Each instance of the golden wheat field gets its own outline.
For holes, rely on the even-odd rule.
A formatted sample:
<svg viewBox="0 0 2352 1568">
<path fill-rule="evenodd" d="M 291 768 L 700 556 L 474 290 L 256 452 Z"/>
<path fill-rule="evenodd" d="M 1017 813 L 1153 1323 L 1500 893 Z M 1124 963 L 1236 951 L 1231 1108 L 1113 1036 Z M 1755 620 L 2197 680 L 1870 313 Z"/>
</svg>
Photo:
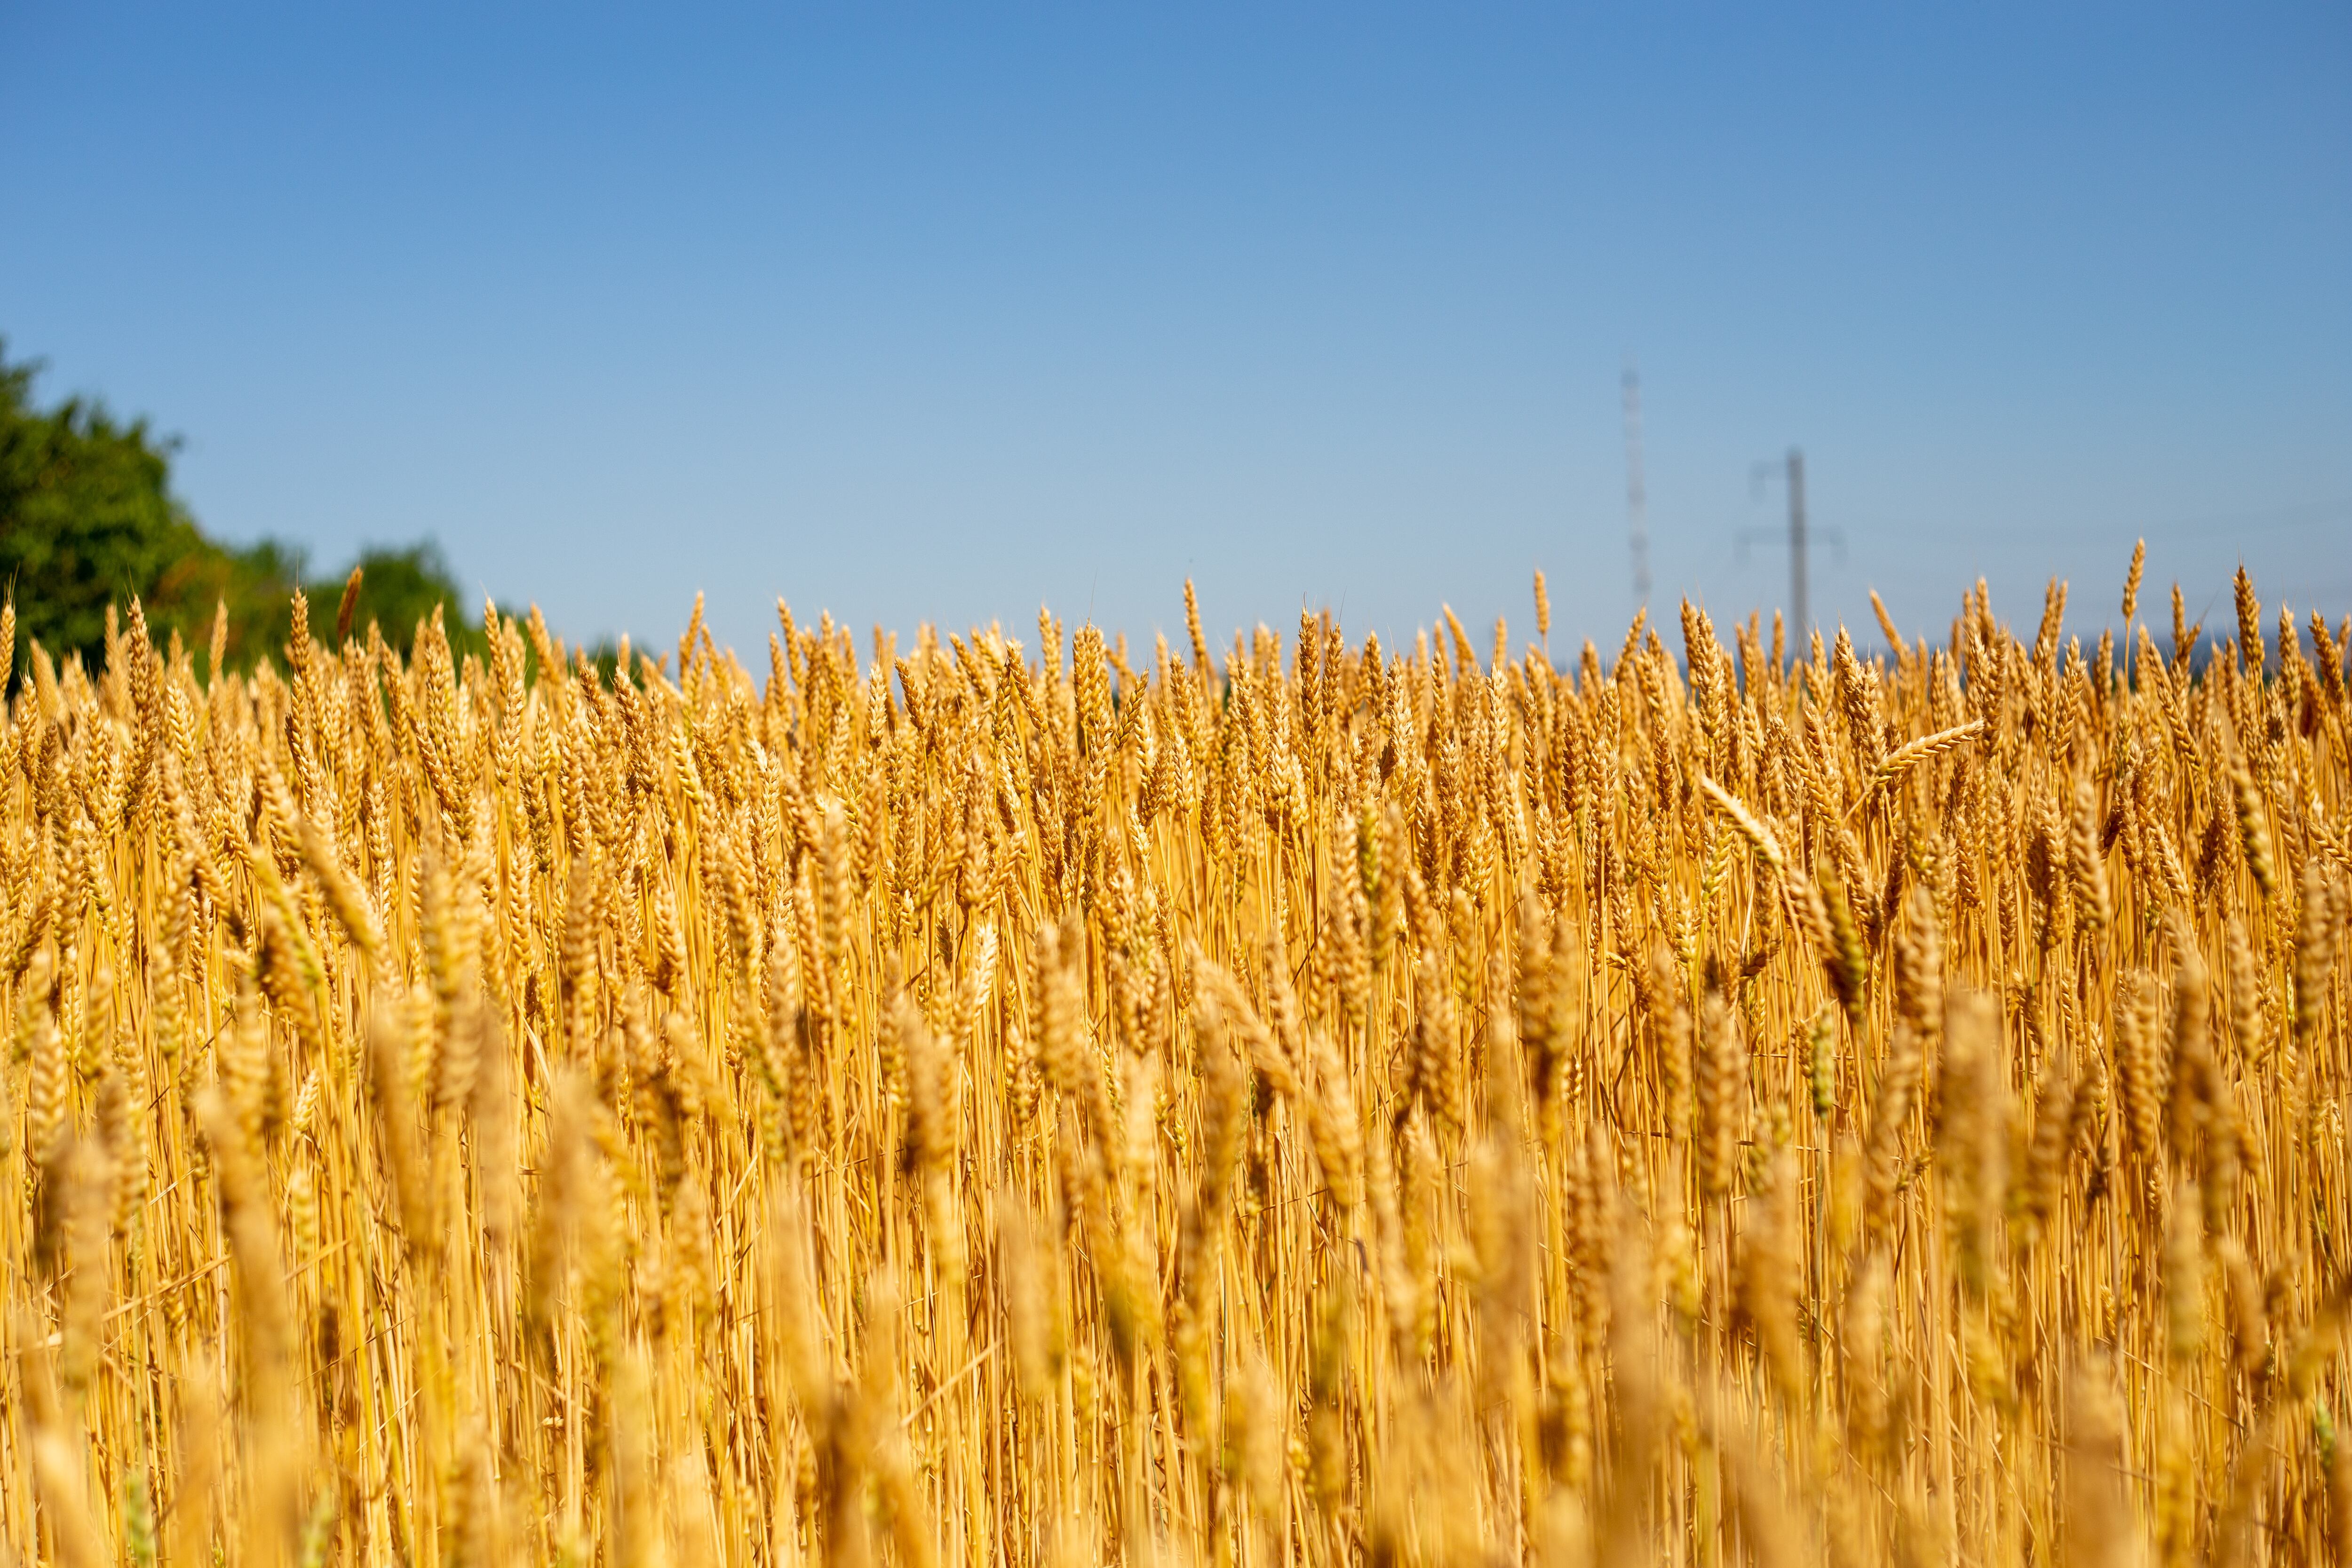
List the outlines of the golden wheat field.
<svg viewBox="0 0 2352 1568">
<path fill-rule="evenodd" d="M 456 665 L 437 620 L 405 657 L 349 620 L 241 676 L 123 616 L 100 671 L 32 650 L 0 738 L 0 995 L 11 1041 L 0 1089 L 0 1557 L 57 1564 L 1478 1563 L 2315 1563 L 2352 1561 L 2352 1442 L 2344 1350 L 2352 1239 L 2346 925 L 2352 903 L 2347 632 L 2265 614 L 2242 573 L 2229 628 L 2143 626 L 2135 557 L 2117 637 L 2069 637 L 2060 584 L 2025 639 L 1974 589 L 1936 646 L 1880 617 L 1887 658 L 1748 622 L 1727 653 L 1705 612 L 1571 654 L 1496 627 L 1483 649 L 1450 614 L 1409 649 L 1352 642 L 1325 616 L 1211 648 L 1187 591 L 1189 647 L 1139 653 L 1090 627 L 894 639 L 781 617 L 759 674 L 692 622 L 676 647 L 604 669 L 492 608 L 489 659 Z"/>
</svg>

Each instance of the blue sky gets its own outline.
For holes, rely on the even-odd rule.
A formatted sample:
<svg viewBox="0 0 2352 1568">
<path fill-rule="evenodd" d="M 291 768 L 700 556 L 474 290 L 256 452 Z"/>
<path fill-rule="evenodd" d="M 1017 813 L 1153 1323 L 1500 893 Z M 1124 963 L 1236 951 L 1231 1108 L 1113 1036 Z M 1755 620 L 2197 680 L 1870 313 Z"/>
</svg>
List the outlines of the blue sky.
<svg viewBox="0 0 2352 1568">
<path fill-rule="evenodd" d="M 1033 626 L 1039 601 L 1142 638 L 1177 627 L 1188 574 L 1213 626 L 1293 625 L 1301 604 L 1339 607 L 1351 630 L 1408 631 L 1449 601 L 1471 624 L 1532 630 L 1528 574 L 1548 571 L 1561 639 L 1614 640 L 1632 612 L 1620 376 L 1639 363 L 1657 605 L 1696 595 L 1723 620 L 1787 596 L 1781 552 L 1741 536 L 1783 516 L 1753 465 L 1802 445 L 1817 530 L 1814 612 L 1867 627 L 1874 584 L 1909 629 L 1938 632 L 1976 575 L 2029 624 L 2049 574 L 2072 577 L 2080 625 L 2112 613 L 2133 538 L 2203 606 L 2243 559 L 2271 598 L 2352 612 L 2352 16 L 2339 5 L 1648 7 L 1287 5 L 674 8 L 0 6 L 0 335 L 51 364 L 44 392 L 92 391 L 184 437 L 180 488 L 215 533 L 293 539 L 331 569 L 365 542 L 436 535 L 464 579 L 576 635 L 674 636 L 698 588 L 723 638 L 756 649 L 780 595 L 852 623 Z"/>
</svg>

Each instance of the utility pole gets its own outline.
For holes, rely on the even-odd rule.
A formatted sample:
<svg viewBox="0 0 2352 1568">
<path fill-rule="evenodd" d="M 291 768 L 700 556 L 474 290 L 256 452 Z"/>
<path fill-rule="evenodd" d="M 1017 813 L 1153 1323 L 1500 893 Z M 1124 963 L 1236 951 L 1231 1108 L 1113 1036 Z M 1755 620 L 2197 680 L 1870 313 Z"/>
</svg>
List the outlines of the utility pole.
<svg viewBox="0 0 2352 1568">
<path fill-rule="evenodd" d="M 1638 603 L 1646 605 L 1652 586 L 1645 509 L 1646 499 L 1643 464 L 1640 384 L 1637 368 L 1629 362 L 1622 377 L 1624 436 L 1626 448 L 1630 544 L 1635 597 Z"/>
<path fill-rule="evenodd" d="M 1751 497 L 1760 500 L 1763 487 L 1776 478 L 1785 483 L 1789 509 L 1786 537 L 1790 565 L 1790 595 L 1787 609 L 1791 622 L 1790 631 L 1798 647 L 1802 647 L 1813 630 L 1809 601 L 1809 550 L 1813 532 L 1809 522 L 1803 452 L 1792 447 L 1780 460 L 1757 462 L 1750 468 Z M 1739 558 L 1744 562 L 1750 541 L 1780 541 L 1777 528 L 1741 529 L 1738 535 Z M 1843 560 L 1843 538 L 1842 531 L 1834 528 L 1821 531 L 1821 537 L 1837 550 Z"/>
<path fill-rule="evenodd" d="M 1808 600 L 1807 529 L 1803 454 L 1800 448 L 1791 447 L 1786 457 L 1786 483 L 1789 505 L 1789 542 L 1791 579 L 1792 635 L 1800 640 L 1809 636 L 1811 630 Z"/>
</svg>

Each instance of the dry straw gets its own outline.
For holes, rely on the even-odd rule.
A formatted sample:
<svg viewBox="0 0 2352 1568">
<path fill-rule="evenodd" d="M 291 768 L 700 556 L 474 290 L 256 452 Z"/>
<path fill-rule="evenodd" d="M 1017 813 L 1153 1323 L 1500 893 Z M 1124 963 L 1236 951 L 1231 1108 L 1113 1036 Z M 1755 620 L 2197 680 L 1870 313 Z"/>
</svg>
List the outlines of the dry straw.
<svg viewBox="0 0 2352 1568">
<path fill-rule="evenodd" d="M 600 669 L 530 620 L 492 619 L 488 658 L 456 658 L 436 618 L 404 658 L 342 598 L 326 644 L 298 605 L 294 642 L 247 676 L 152 642 L 131 605 L 100 668 L 27 649 L 0 766 L 0 1563 L 2338 1563 L 2352 1553 L 2352 1438 L 2344 1368 L 2352 773 L 2342 630 L 2275 621 L 2239 575 L 2233 642 L 2200 660 L 2176 589 L 2170 655 L 2137 623 L 2144 548 L 2126 578 L 2123 641 L 2069 637 L 2061 584 L 2021 639 L 1973 587 L 1945 646 L 1822 639 L 1683 612 L 1678 653 L 1638 618 L 1615 658 L 1549 659 L 1550 597 L 1536 579 L 1537 645 L 1481 651 L 1450 612 L 1404 650 L 1349 642 L 1327 615 L 1213 648 L 1188 584 L 1185 646 L 1140 661 L 1091 626 L 857 639 L 783 609 L 757 678 L 693 621 L 674 650 Z"/>
</svg>

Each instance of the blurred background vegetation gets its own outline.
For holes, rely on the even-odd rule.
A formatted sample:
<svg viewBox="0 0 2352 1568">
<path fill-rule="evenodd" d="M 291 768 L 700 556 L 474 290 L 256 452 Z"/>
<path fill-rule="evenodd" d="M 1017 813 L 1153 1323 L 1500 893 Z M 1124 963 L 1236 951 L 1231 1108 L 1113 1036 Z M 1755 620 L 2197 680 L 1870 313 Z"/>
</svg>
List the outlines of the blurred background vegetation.
<svg viewBox="0 0 2352 1568">
<path fill-rule="evenodd" d="M 420 624 L 441 604 L 453 654 L 486 653 L 480 605 L 471 605 L 434 542 L 369 548 L 337 572 L 313 577 L 304 551 L 274 539 L 239 547 L 208 538 L 171 489 L 170 465 L 177 442 L 152 431 L 144 417 L 123 422 L 100 403 L 72 396 L 45 408 L 35 402 L 38 361 L 12 362 L 0 337 L 0 589 L 16 606 L 16 672 L 28 668 L 25 651 L 34 638 L 58 660 L 77 652 L 93 673 L 103 665 L 106 610 L 139 599 L 159 644 L 176 631 L 201 658 L 209 644 L 216 614 L 226 613 L 226 665 L 244 669 L 264 656 L 282 664 L 296 588 L 310 597 L 313 635 L 328 637 L 352 564 L 363 573 L 352 626 L 359 633 L 374 621 L 388 643 L 406 654 Z"/>
</svg>

